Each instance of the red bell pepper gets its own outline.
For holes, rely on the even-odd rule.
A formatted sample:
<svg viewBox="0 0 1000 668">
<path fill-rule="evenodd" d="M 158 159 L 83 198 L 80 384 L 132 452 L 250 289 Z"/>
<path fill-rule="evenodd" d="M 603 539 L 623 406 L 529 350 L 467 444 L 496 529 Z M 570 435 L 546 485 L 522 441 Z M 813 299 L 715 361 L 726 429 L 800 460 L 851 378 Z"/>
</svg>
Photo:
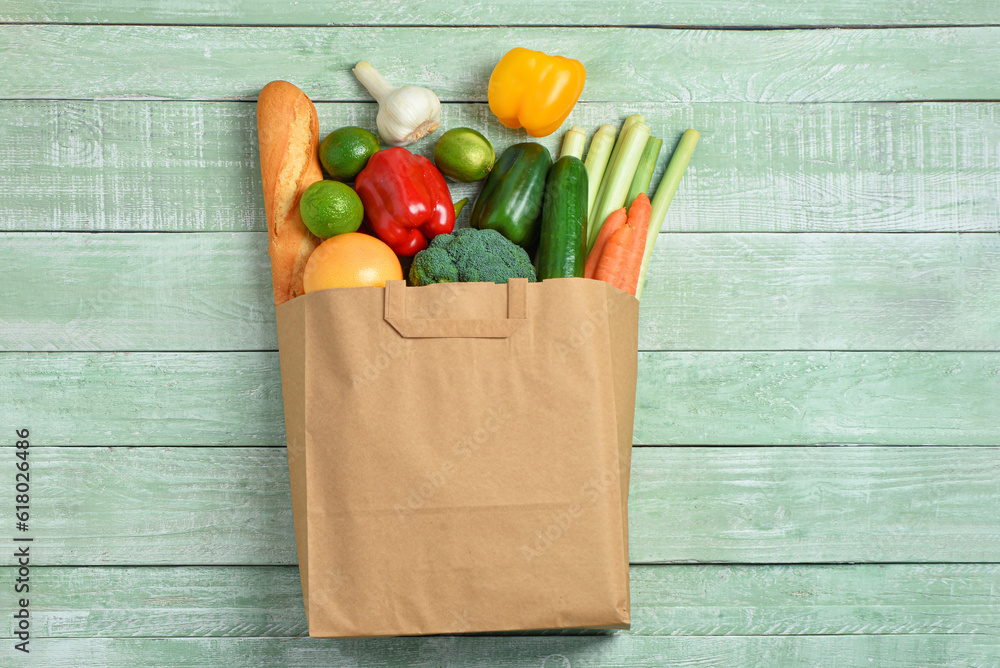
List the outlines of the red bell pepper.
<svg viewBox="0 0 1000 668">
<path fill-rule="evenodd" d="M 355 189 L 363 203 L 365 214 L 376 236 L 386 243 L 397 255 L 409 257 L 426 248 L 430 239 L 440 234 L 452 232 L 455 222 L 455 213 L 448 187 L 441 173 L 429 159 L 412 153 L 401 147 L 393 147 L 376 152 L 355 179 Z"/>
</svg>

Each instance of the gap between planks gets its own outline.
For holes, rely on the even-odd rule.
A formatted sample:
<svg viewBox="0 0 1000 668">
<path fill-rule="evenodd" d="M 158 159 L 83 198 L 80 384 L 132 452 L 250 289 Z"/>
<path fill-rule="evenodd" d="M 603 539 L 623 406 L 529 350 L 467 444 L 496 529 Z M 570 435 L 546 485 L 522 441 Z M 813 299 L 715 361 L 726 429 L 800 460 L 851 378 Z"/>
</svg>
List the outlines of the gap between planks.
<svg viewBox="0 0 1000 668">
<path fill-rule="evenodd" d="M 861 30 L 714 31 L 613 28 L 343 28 L 238 28 L 84 25 L 8 25 L 7 42 L 33 43 L 47 76 L 35 76 L 36 65 L 15 68 L 6 93 L 10 98 L 97 97 L 254 99 L 264 83 L 297 70 L 296 84 L 314 99 L 370 99 L 349 73 L 320 63 L 356 61 L 352 42 L 365 39 L 370 50 L 397 49 L 419 31 L 422 63 L 404 70 L 399 64 L 382 72 L 391 80 L 422 80 L 444 100 L 486 99 L 486 77 L 467 68 L 490 69 L 514 41 L 529 41 L 542 50 L 586 52 L 588 69 L 628 73 L 636 69 L 630 53 L 659 54 L 673 66 L 659 69 L 655 86 L 637 76 L 592 78 L 586 100 L 668 99 L 699 101 L 811 101 L 996 99 L 998 89 L 986 64 L 998 53 L 994 27 Z M 475 42 L 479 56 L 458 69 L 453 53 L 456 39 Z M 89 69 L 107 70 L 107 76 L 96 83 L 82 84 Z M 17 62 L 14 48 L 0 50 L 0 61 Z M 781 71 L 766 68 L 778 59 L 786 65 Z M 73 43 L 75 58 L 66 56 L 66 43 Z M 634 44 L 631 50 L 620 49 L 623 39 Z M 156 65 L 165 61 L 173 63 L 171 69 Z"/>
<path fill-rule="evenodd" d="M 940 23 L 888 24 L 850 24 L 844 23 L 817 25 L 809 24 L 768 25 L 692 24 L 596 23 L 552 23 L 548 24 L 518 23 L 467 23 L 463 24 L 375 23 L 348 22 L 344 23 L 279 23 L 269 24 L 247 23 L 163 23 L 40 21 L 0 21 L 0 28 L 5 25 L 18 26 L 140 27 L 189 28 L 317 28 L 430 29 L 464 29 L 477 28 L 500 29 L 572 28 L 577 29 L 619 29 L 734 31 L 769 32 L 789 31 L 858 30 L 938 29 L 951 28 L 985 28 L 1000 27 L 1000 23 Z"/>
<path fill-rule="evenodd" d="M 821 442 L 792 445 L 785 443 L 750 443 L 728 444 L 678 443 L 650 444 L 633 444 L 632 449 L 683 448 L 739 449 L 756 448 L 847 448 L 863 449 L 872 448 L 914 449 L 931 448 L 1000 448 L 1000 443 L 962 444 L 906 444 Z M 221 447 L 247 449 L 261 449 L 266 450 L 287 448 L 286 444 L 252 444 L 228 443 L 224 445 L 212 444 L 166 444 L 156 443 L 139 445 L 105 444 L 32 444 L 31 449 L 124 449 L 128 450 L 149 448 L 158 449 L 166 448 L 191 450 L 196 449 L 217 449 Z M 0 443 L 0 452 L 14 447 L 5 443 Z"/>
<path fill-rule="evenodd" d="M 154 96 L 128 95 L 105 95 L 94 97 L 0 97 L 0 102 L 138 102 L 232 104 L 237 103 L 256 104 L 257 98 L 234 97 L 230 98 L 173 98 Z M 932 99 L 889 99 L 828 101 L 824 100 L 779 101 L 747 101 L 738 103 L 765 106 L 784 106 L 793 105 L 812 106 L 835 105 L 923 105 L 946 104 L 994 104 L 1000 102 L 1000 98 L 995 99 L 951 98 L 936 98 Z M 580 104 L 609 104 L 638 105 L 649 104 L 649 100 L 631 99 L 604 100 L 600 99 L 588 99 Z M 325 104 L 371 104 L 372 100 L 346 99 L 311 97 L 311 102 Z M 468 99 L 439 99 L 442 105 L 484 104 L 484 100 Z M 661 104 L 673 104 L 678 105 L 693 104 L 689 101 L 664 100 Z M 733 101 L 697 101 L 696 104 L 733 104 Z"/>
<path fill-rule="evenodd" d="M 705 561 L 649 562 L 629 562 L 630 567 L 653 568 L 741 567 L 752 568 L 820 567 L 887 566 L 988 566 L 1000 565 L 1000 561 L 915 561 L 895 560 L 873 561 L 849 561 L 755 562 L 712 560 Z M 188 563 L 174 562 L 157 564 L 153 563 L 118 564 L 82 562 L 71 564 L 45 564 L 37 567 L 47 569 L 69 569 L 88 568 L 113 570 L 118 569 L 153 569 L 176 568 L 220 569 L 235 568 L 283 569 L 297 569 L 299 564 L 260 564 L 240 562 L 226 563 Z M 13 567 L 0 565 L 0 570 Z"/>
</svg>

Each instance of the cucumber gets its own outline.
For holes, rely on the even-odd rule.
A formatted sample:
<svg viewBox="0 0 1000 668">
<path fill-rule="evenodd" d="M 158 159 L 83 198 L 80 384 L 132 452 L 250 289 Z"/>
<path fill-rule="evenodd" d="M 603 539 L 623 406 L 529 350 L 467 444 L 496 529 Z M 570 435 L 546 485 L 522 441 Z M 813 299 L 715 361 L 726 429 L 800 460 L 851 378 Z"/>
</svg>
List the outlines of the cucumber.
<svg viewBox="0 0 1000 668">
<path fill-rule="evenodd" d="M 552 278 L 583 277 L 586 260 L 586 242 L 588 199 L 588 176 L 584 163 L 575 156 L 567 155 L 557 160 L 548 171 L 544 195 L 537 260 L 538 280 Z"/>
</svg>

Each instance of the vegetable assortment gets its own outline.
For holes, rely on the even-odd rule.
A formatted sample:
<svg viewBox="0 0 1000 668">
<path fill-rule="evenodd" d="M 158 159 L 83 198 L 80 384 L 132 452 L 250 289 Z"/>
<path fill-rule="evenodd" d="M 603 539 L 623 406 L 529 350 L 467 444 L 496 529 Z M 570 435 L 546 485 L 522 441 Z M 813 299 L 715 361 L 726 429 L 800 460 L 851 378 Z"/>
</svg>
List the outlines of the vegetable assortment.
<svg viewBox="0 0 1000 668">
<path fill-rule="evenodd" d="M 587 146 L 586 130 L 574 124 L 564 135 L 555 162 L 546 146 L 530 141 L 511 145 L 497 157 L 487 137 L 472 128 L 453 128 L 437 139 L 433 162 L 404 148 L 439 128 L 442 106 L 433 91 L 417 86 L 394 87 L 367 62 L 360 62 L 352 71 L 380 105 L 376 122 L 379 137 L 360 127 L 347 127 L 330 134 L 320 148 L 321 163 L 331 179 L 346 181 L 353 177 L 367 227 L 398 257 L 413 257 L 408 276 L 413 285 L 460 281 L 505 281 L 514 276 L 537 280 L 582 277 L 604 281 L 640 298 L 651 253 L 666 213 L 700 135 L 694 130 L 685 131 L 650 202 L 648 195 L 663 142 L 638 114 L 627 117 L 619 130 L 612 124 L 600 125 Z M 488 86 L 489 108 L 504 126 L 523 129 L 533 137 L 548 136 L 561 126 L 580 97 L 587 73 L 580 61 L 515 47 L 494 68 Z M 352 204 L 350 186 L 337 183 L 344 192 L 313 187 L 317 195 L 302 214 L 313 233 L 325 238 L 356 230 L 360 207 Z M 470 214 L 470 229 L 454 230 L 456 218 L 469 198 L 453 204 L 445 177 L 458 182 L 485 180 Z M 326 266 L 327 275 L 337 276 L 330 286 L 350 282 Z M 373 273 L 373 284 L 384 284 L 385 271 Z M 379 141 L 392 147 L 380 150 Z"/>
<path fill-rule="evenodd" d="M 492 227 L 522 246 L 531 246 L 536 223 L 540 228 L 535 264 L 539 280 L 580 276 L 603 281 L 640 298 L 649 260 L 668 207 L 697 144 L 699 133 L 690 129 L 684 133 L 651 200 L 647 195 L 664 140 L 650 136 L 650 129 L 641 115 L 628 116 L 619 133 L 612 125 L 602 125 L 592 138 L 585 162 L 580 161 L 586 137 L 582 128 L 574 125 L 563 139 L 559 159 L 550 167 L 542 181 L 537 164 L 529 179 L 525 177 L 533 156 L 549 155 L 544 147 L 530 142 L 513 145 L 501 155 L 476 201 L 471 223 L 475 227 Z M 536 188 L 544 181 L 544 194 L 540 217 L 534 223 Z M 516 215 L 517 225 L 511 224 L 511 212 Z"/>
</svg>

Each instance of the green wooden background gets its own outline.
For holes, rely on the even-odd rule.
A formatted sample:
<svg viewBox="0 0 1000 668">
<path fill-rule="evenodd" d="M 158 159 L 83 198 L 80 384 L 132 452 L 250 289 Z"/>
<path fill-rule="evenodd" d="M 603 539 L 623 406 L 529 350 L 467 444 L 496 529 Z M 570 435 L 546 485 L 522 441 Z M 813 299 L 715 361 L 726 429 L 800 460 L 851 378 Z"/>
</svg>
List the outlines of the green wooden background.
<svg viewBox="0 0 1000 668">
<path fill-rule="evenodd" d="M 13 651 L 13 560 L 0 560 L 0 664 L 50 666 L 622 666 L 1000 666 L 1000 101 L 1000 3 L 996 0 L 763 0 L 411 2 L 11 0 L 0 7 L 0 420 L 0 537 L 13 534 L 14 428 L 32 429 L 32 636 L 30 656 Z M 492 64 L 513 45 L 580 57 L 589 69 L 586 89 L 570 120 L 589 130 L 640 111 L 668 147 L 690 126 L 703 137 L 657 243 L 641 308 L 639 372 L 630 514 L 633 624 L 631 631 L 351 640 L 308 639 L 296 569 L 253 102 L 265 82 L 289 78 L 317 101 L 323 134 L 347 124 L 373 125 L 375 108 L 348 68 L 368 58 L 393 81 L 429 85 L 444 100 L 444 125 L 481 128 L 499 149 L 524 137 L 499 126 L 484 103 Z M 455 199 L 475 193 L 475 187 L 455 186 Z"/>
</svg>

